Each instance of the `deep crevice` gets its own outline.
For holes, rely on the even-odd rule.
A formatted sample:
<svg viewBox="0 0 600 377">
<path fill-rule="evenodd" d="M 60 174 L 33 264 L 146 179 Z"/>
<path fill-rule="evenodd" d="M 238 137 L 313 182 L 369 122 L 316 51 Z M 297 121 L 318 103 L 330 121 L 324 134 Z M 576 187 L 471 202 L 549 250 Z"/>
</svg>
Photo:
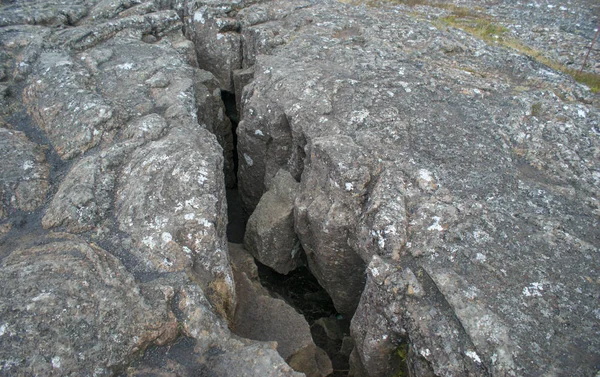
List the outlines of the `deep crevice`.
<svg viewBox="0 0 600 377">
<path fill-rule="evenodd" d="M 326 351 L 332 362 L 334 372 L 329 377 L 344 377 L 348 375 L 349 363 L 349 350 L 346 346 L 350 336 L 350 318 L 346 318 L 337 312 L 331 298 L 324 288 L 319 284 L 316 278 L 306 266 L 300 266 L 286 275 L 281 274 L 255 260 L 258 270 L 260 282 L 272 295 L 285 301 L 297 311 L 304 316 L 310 327 L 313 340 L 316 345 Z"/>
<path fill-rule="evenodd" d="M 346 318 L 337 312 L 331 298 L 306 265 L 299 267 L 286 275 L 281 274 L 255 260 L 261 285 L 266 288 L 273 297 L 282 299 L 297 311 L 304 316 L 311 329 L 311 334 L 316 345 L 326 351 L 332 362 L 334 372 L 328 376 L 335 377 L 347 376 L 349 368 L 349 353 L 348 344 L 350 337 L 350 318 Z M 243 208 L 237 185 L 227 189 L 228 216 L 227 237 L 228 241 L 232 243 L 243 244 L 246 224 L 250 215 Z M 226 116 L 231 120 L 233 139 L 233 162 L 236 181 L 239 164 L 237 142 L 237 128 L 240 120 L 237 110 L 235 93 L 221 89 L 221 98 L 225 108 Z M 303 150 L 297 154 L 304 157 Z"/>
</svg>

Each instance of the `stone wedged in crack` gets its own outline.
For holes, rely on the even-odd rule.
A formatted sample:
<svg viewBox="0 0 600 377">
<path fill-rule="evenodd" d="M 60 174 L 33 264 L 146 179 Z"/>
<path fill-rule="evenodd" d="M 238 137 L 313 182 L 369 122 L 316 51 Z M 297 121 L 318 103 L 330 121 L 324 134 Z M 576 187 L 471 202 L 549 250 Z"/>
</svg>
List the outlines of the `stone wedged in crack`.
<svg viewBox="0 0 600 377">
<path fill-rule="evenodd" d="M 234 333 L 247 338 L 264 341 L 277 341 L 277 352 L 297 371 L 305 373 L 307 377 L 321 377 L 329 375 L 332 371 L 331 361 L 325 352 L 314 344 L 311 335 L 309 325 L 301 314 L 281 299 L 271 297 L 266 289 L 262 287 L 256 279 L 256 268 L 251 256 L 241 245 L 229 244 L 235 274 L 237 294 L 239 298 L 233 326 Z"/>
<path fill-rule="evenodd" d="M 384 375 L 394 366 L 371 368 L 374 359 L 387 362 L 383 354 L 406 340 L 410 368 L 441 376 L 472 374 L 536 376 L 540 373 L 584 375 L 595 374 L 600 347 L 593 329 L 598 319 L 594 293 L 597 273 L 599 169 L 598 110 L 592 93 L 568 77 L 520 55 L 487 44 L 458 30 L 432 27 L 432 23 L 402 12 L 405 8 L 375 8 L 353 7 L 330 1 L 290 12 L 283 23 L 275 17 L 264 16 L 260 28 L 282 32 L 261 34 L 274 48 L 255 58 L 254 80 L 244 91 L 239 137 L 241 195 L 248 208 L 252 209 L 277 171 L 298 166 L 299 147 L 306 152 L 296 208 L 296 230 L 317 277 L 321 267 L 354 254 L 367 265 L 377 256 L 393 271 L 408 268 L 419 284 L 426 287 L 422 297 L 413 298 L 416 288 L 405 283 L 409 277 L 367 283 L 371 311 L 361 306 L 353 324 L 355 339 L 354 366 L 370 376 Z M 369 341 L 385 337 L 396 340 L 380 346 Z M 278 36 L 293 33 L 286 44 L 277 44 Z M 261 5 L 273 9 L 281 8 L 284 1 Z M 347 179 L 345 170 L 366 173 Z M 380 270 L 376 267 L 366 278 L 375 280 Z M 328 291 L 336 301 L 336 291 L 330 284 Z M 268 153 L 269 148 L 277 148 L 283 153 Z M 285 25 L 299 25 L 292 33 Z M 358 270 L 349 277 L 363 276 Z M 565 323 L 576 324 L 565 331 Z"/>
<path fill-rule="evenodd" d="M 298 238 L 295 233 L 293 215 L 294 203 L 299 185 L 287 171 L 280 170 L 272 180 L 269 189 L 262 197 L 257 207 L 248 220 L 244 241 L 244 246 L 249 253 L 262 263 L 272 268 L 280 274 L 286 274 L 296 268 L 301 262 L 301 249 Z"/>
<path fill-rule="evenodd" d="M 0 194 L 0 220 L 15 210 L 32 211 L 44 204 L 49 186 L 49 167 L 45 158 L 45 149 L 41 146 L 32 142 L 21 132 L 0 127 L 0 153 L 3 162 L 0 167 Z"/>
<path fill-rule="evenodd" d="M 347 241 L 353 238 L 353 233 L 357 226 L 361 198 L 361 194 L 371 179 L 369 170 L 363 165 L 365 157 L 350 137 L 316 137 L 307 152 L 308 158 L 295 205 L 295 228 L 306 254 L 310 269 L 330 295 L 338 311 L 350 317 L 356 308 L 364 283 L 363 273 L 365 266 L 363 260 Z"/>
<path fill-rule="evenodd" d="M 3 260 L 0 269 L 1 291 L 3 299 L 0 303 L 0 364 L 3 372 L 12 375 L 61 375 L 70 376 L 91 375 L 108 376 L 113 374 L 137 353 L 144 350 L 150 343 L 163 344 L 173 340 L 177 334 L 177 324 L 175 318 L 168 310 L 165 300 L 148 303 L 141 294 L 133 278 L 116 258 L 96 246 L 67 234 L 52 234 L 43 240 L 37 240 L 40 245 L 16 250 Z"/>
</svg>

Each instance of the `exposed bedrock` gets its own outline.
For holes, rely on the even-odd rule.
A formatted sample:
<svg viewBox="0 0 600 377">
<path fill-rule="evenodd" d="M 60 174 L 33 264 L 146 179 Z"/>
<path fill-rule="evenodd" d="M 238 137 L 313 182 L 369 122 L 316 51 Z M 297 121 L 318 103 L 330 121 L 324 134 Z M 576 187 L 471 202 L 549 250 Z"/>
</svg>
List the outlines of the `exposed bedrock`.
<svg viewBox="0 0 600 377">
<path fill-rule="evenodd" d="M 38 1 L 4 4 L 0 8 L 0 87 L 1 91 L 0 134 L 0 375 L 80 376 L 149 375 L 170 370 L 209 376 L 299 376 L 277 352 L 276 344 L 245 339 L 231 333 L 228 327 L 238 305 L 226 238 L 227 212 L 225 185 L 234 185 L 231 126 L 221 99 L 221 84 L 212 73 L 199 69 L 192 43 L 184 38 L 177 5 L 166 2 L 72 0 L 68 2 Z M 153 360 L 147 355 L 180 343 L 186 346 L 188 357 Z"/>
<path fill-rule="evenodd" d="M 227 214 L 226 187 L 238 186 L 243 208 L 252 215 L 246 244 L 256 258 L 284 273 L 304 261 L 330 296 L 343 321 L 351 318 L 351 341 L 343 336 L 339 354 L 350 355 L 350 375 L 358 377 L 417 376 L 598 376 L 600 361 L 600 204 L 600 117 L 598 96 L 569 77 L 516 52 L 482 40 L 456 28 L 462 17 L 489 22 L 527 6 L 506 0 L 473 4 L 470 11 L 454 6 L 352 5 L 340 1 L 182 0 L 2 1 L 0 16 L 0 375 L 60 375 L 301 376 L 326 376 L 333 364 L 311 338 L 307 323 L 289 305 L 268 295 L 256 282 L 252 258 L 231 254 L 226 239 Z M 563 6 L 530 7 L 526 23 L 506 17 L 497 42 L 540 35 L 541 41 L 558 41 L 559 46 L 588 46 L 593 37 L 597 5 L 590 0 L 574 0 Z M 236 145 L 222 97 L 235 97 L 239 118 Z M 586 51 L 574 50 L 560 57 L 579 61 Z M 236 146 L 239 164 L 236 173 L 233 154 Z M 564 27 L 567 19 L 578 27 Z"/>
<path fill-rule="evenodd" d="M 254 66 L 254 78 L 240 96 L 241 120 L 238 130 L 239 188 L 246 209 L 255 210 L 281 168 L 301 183 L 294 205 L 294 227 L 312 270 L 342 313 L 353 314 L 352 331 L 356 346 L 351 360 L 353 376 L 387 376 L 405 368 L 415 375 L 579 375 L 596 375 L 600 351 L 597 308 L 598 234 L 599 152 L 597 97 L 582 85 L 528 58 L 488 44 L 465 33 L 420 20 L 406 8 L 353 7 L 332 1 L 305 3 L 277 1 L 252 5 L 237 12 L 242 40 L 243 67 Z"/>
</svg>

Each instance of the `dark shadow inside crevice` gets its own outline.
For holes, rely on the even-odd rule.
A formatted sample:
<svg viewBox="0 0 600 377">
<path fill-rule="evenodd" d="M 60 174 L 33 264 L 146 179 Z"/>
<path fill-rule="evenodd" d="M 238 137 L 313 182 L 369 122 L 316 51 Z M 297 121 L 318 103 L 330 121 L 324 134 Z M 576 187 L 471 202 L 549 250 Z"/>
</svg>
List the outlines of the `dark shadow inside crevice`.
<svg viewBox="0 0 600 377">
<path fill-rule="evenodd" d="M 283 299 L 305 317 L 311 329 L 311 334 L 316 345 L 325 350 L 332 362 L 334 373 L 329 377 L 340 377 L 348 375 L 349 365 L 349 355 L 352 348 L 350 337 L 350 318 L 346 318 L 337 312 L 331 298 L 305 265 L 297 268 L 286 275 L 281 274 L 255 260 L 261 284 L 274 296 Z"/>
<path fill-rule="evenodd" d="M 233 157 L 234 173 L 237 179 L 237 174 L 239 163 L 237 147 L 237 129 L 239 122 L 239 115 L 237 110 L 236 101 L 236 94 L 228 91 L 221 90 L 221 98 L 223 103 L 225 107 L 225 112 L 231 123 L 232 128 L 233 144 Z"/>
</svg>

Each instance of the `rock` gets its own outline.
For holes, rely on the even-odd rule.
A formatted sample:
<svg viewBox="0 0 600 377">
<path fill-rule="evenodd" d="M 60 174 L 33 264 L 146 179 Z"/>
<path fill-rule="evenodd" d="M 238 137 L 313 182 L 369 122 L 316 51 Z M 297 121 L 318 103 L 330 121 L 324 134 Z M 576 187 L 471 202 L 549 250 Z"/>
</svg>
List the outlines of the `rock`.
<svg viewBox="0 0 600 377">
<path fill-rule="evenodd" d="M 49 184 L 49 167 L 45 158 L 45 149 L 41 146 L 30 141 L 24 133 L 0 127 L 0 153 L 3 162 L 0 167 L 0 191 L 0 220 L 15 210 L 34 211 L 45 202 Z"/>
<path fill-rule="evenodd" d="M 33 77 L 31 85 L 25 90 L 24 103 L 30 104 L 29 111 L 31 115 L 40 126 L 47 134 L 58 154 L 65 159 L 70 159 L 85 152 L 99 143 L 107 123 L 112 118 L 112 110 L 96 92 L 89 89 L 89 73 L 66 54 L 51 52 L 41 54 L 35 70 L 41 74 Z"/>
<path fill-rule="evenodd" d="M 242 69 L 233 71 L 234 88 L 236 97 L 236 107 L 238 115 L 243 113 L 242 105 L 242 98 L 243 88 L 251 82 L 254 76 L 254 72 L 252 68 Z"/>
<path fill-rule="evenodd" d="M 222 93 L 218 85 L 219 83 L 213 75 L 206 71 L 198 70 L 196 81 L 203 85 L 197 85 L 195 90 L 196 96 L 196 103 L 198 107 L 198 122 L 206 126 L 208 130 L 216 136 L 219 143 L 223 149 L 224 163 L 224 170 L 227 188 L 233 188 L 236 184 L 236 178 L 234 170 L 234 147 L 232 123 L 226 114 L 225 107 L 222 100 Z"/>
<path fill-rule="evenodd" d="M 84 1 L 74 0 L 57 4 L 39 1 L 0 6 L 1 22 L 13 23 L 30 22 L 37 16 L 43 24 L 56 25 L 68 6 L 82 10 L 76 25 L 60 28 L 19 25 L 0 28 L 0 81 L 5 94 L 2 100 L 0 151 L 6 163 L 0 167 L 0 291 L 4 299 L 0 305 L 0 374 L 79 375 L 143 374 L 153 370 L 144 353 L 190 340 L 195 359 L 171 370 L 194 369 L 211 376 L 297 376 L 276 351 L 274 344 L 238 338 L 227 327 L 236 304 L 235 288 L 226 243 L 226 210 L 224 173 L 233 178 L 231 122 L 225 117 L 219 84 L 214 75 L 196 68 L 196 60 L 179 30 L 182 24 L 170 1 Z M 229 164 L 224 165 L 223 148 Z"/>
<path fill-rule="evenodd" d="M 366 187 L 370 180 L 370 171 L 355 163 L 365 158 L 349 137 L 314 139 L 309 155 L 295 209 L 295 227 L 304 249 L 312 272 L 330 295 L 338 311 L 350 317 L 356 308 L 364 283 L 363 276 L 364 262 L 347 241 L 355 226 L 359 213 L 360 194 Z M 332 177 L 333 183 L 326 178 Z"/>
<path fill-rule="evenodd" d="M 255 273 L 256 267 L 251 264 L 251 260 L 240 255 L 246 253 L 239 245 L 231 244 L 229 249 L 233 249 L 232 255 L 238 255 L 232 260 L 243 263 L 234 266 L 237 293 L 239 298 L 234 321 L 233 331 L 237 334 L 247 338 L 264 341 L 277 341 L 277 352 L 297 371 L 305 373 L 307 377 L 317 377 L 329 375 L 332 371 L 331 362 L 325 352 L 316 346 L 312 340 L 308 324 L 302 315 L 297 312 L 283 300 L 271 297 L 266 290 L 257 282 L 250 279 Z"/>
<path fill-rule="evenodd" d="M 600 344 L 591 333 L 597 316 L 584 308 L 593 308 L 598 263 L 591 262 L 600 245 L 598 231 L 598 144 L 596 125 L 600 119 L 594 95 L 571 78 L 516 53 L 511 53 L 453 28 L 436 28 L 425 19 L 412 17 L 404 7 L 354 7 L 331 1 L 285 12 L 285 22 L 276 13 L 291 3 L 284 1 L 253 5 L 238 13 L 246 40 L 244 56 L 253 56 L 253 39 L 245 36 L 259 35 L 261 44 L 271 47 L 254 55 L 254 81 L 245 86 L 238 136 L 240 193 L 247 209 L 253 210 L 278 170 L 285 169 L 301 182 L 295 206 L 295 228 L 313 272 L 334 300 L 337 309 L 350 315 L 358 308 L 352 324 L 355 346 L 353 371 L 375 377 L 394 373 L 400 358 L 389 357 L 403 343 L 406 366 L 425 375 L 485 375 L 594 374 Z M 366 264 L 367 287 L 359 304 Z M 255 12 L 261 23 L 243 22 Z M 566 332 L 564 323 L 578 323 Z M 560 97 L 553 91 L 560 86 Z"/>
<path fill-rule="evenodd" d="M 242 69 L 242 57 L 241 38 L 238 32 L 238 22 L 233 18 L 229 17 L 228 13 L 232 12 L 236 6 L 237 1 L 226 1 L 218 5 L 207 2 L 204 6 L 201 1 L 199 7 L 191 10 L 187 9 L 186 36 L 195 42 L 196 53 L 199 67 L 215 74 L 220 83 L 221 89 L 233 92 L 234 86 L 232 75 L 233 70 Z"/>
<path fill-rule="evenodd" d="M 577 0 L 559 6 L 499 1 L 482 5 L 469 0 L 413 5 L 373 3 L 357 6 L 336 1 L 188 0 L 29 1 L 0 5 L 1 132 L 0 150 L 8 162 L 0 167 L 0 261 L 0 314 L 2 374 L 69 375 L 200 371 L 207 375 L 294 375 L 272 344 L 240 339 L 226 329 L 237 301 L 225 238 L 225 181 L 233 186 L 231 132 L 220 101 L 221 89 L 235 95 L 242 118 L 238 128 L 239 186 L 244 208 L 252 213 L 281 169 L 300 182 L 293 209 L 294 227 L 311 268 L 345 317 L 352 317 L 352 351 L 351 375 L 375 377 L 402 373 L 421 376 L 564 375 L 597 375 L 600 344 L 597 332 L 598 312 L 599 186 L 598 95 L 570 78 L 594 35 L 596 3 Z M 329 371 L 320 361 L 323 354 L 306 340 L 288 363 L 320 376 Z M 157 366 L 139 352 L 153 343 L 172 347 L 178 338 L 189 358 L 164 357 Z M 280 312 L 291 311 L 263 294 L 249 273 L 236 280 L 242 291 Z M 27 306 L 51 315 L 55 324 L 50 328 L 42 315 L 31 317 Z M 34 161 L 34 177 L 20 168 L 23 159 Z M 45 303 L 46 286 L 64 298 Z M 55 234 L 41 228 L 42 224 L 78 235 Z M 19 339 L 12 336 L 14 326 L 29 330 Z M 594 79 L 598 67 L 588 63 L 584 70 Z M 194 42 L 195 60 L 181 30 Z M 85 308 L 89 303 L 97 306 L 91 318 Z M 109 326 L 97 321 L 100 308 Z M 242 304 L 262 314 L 252 301 Z M 535 61 L 543 60 L 563 73 Z M 86 297 L 71 294 L 87 289 Z"/>
<path fill-rule="evenodd" d="M 279 273 L 286 274 L 297 267 L 301 262 L 301 249 L 299 241 L 294 231 L 294 223 L 293 216 L 294 202 L 298 189 L 298 184 L 287 171 L 280 170 L 271 182 L 270 189 L 262 197 L 257 207 L 248 220 L 244 241 L 244 247 L 260 262 L 272 268 Z"/>
<path fill-rule="evenodd" d="M 115 213 L 121 230 L 131 235 L 136 244 L 137 253 L 143 254 L 142 258 L 156 271 L 180 271 L 196 266 L 195 271 L 205 289 L 213 288 L 217 307 L 225 313 L 229 313 L 235 304 L 233 281 L 227 255 L 225 240 L 226 220 L 226 208 L 222 169 L 223 157 L 214 138 L 205 130 L 182 127 L 170 130 L 168 135 L 133 152 L 128 163 L 124 167 L 116 194 Z"/>
<path fill-rule="evenodd" d="M 100 248 L 68 235 L 53 234 L 39 245 L 15 250 L 3 260 L 0 268 L 1 294 L 3 299 L 0 303 L 0 363 L 3 373 L 18 375 L 28 374 L 45 375 L 56 374 L 71 376 L 93 374 L 110 376 L 128 362 L 134 355 L 153 343 L 162 344 L 173 340 L 177 334 L 177 324 L 174 316 L 168 312 L 166 301 L 150 303 L 143 298 L 133 278 L 117 259 Z"/>
</svg>

